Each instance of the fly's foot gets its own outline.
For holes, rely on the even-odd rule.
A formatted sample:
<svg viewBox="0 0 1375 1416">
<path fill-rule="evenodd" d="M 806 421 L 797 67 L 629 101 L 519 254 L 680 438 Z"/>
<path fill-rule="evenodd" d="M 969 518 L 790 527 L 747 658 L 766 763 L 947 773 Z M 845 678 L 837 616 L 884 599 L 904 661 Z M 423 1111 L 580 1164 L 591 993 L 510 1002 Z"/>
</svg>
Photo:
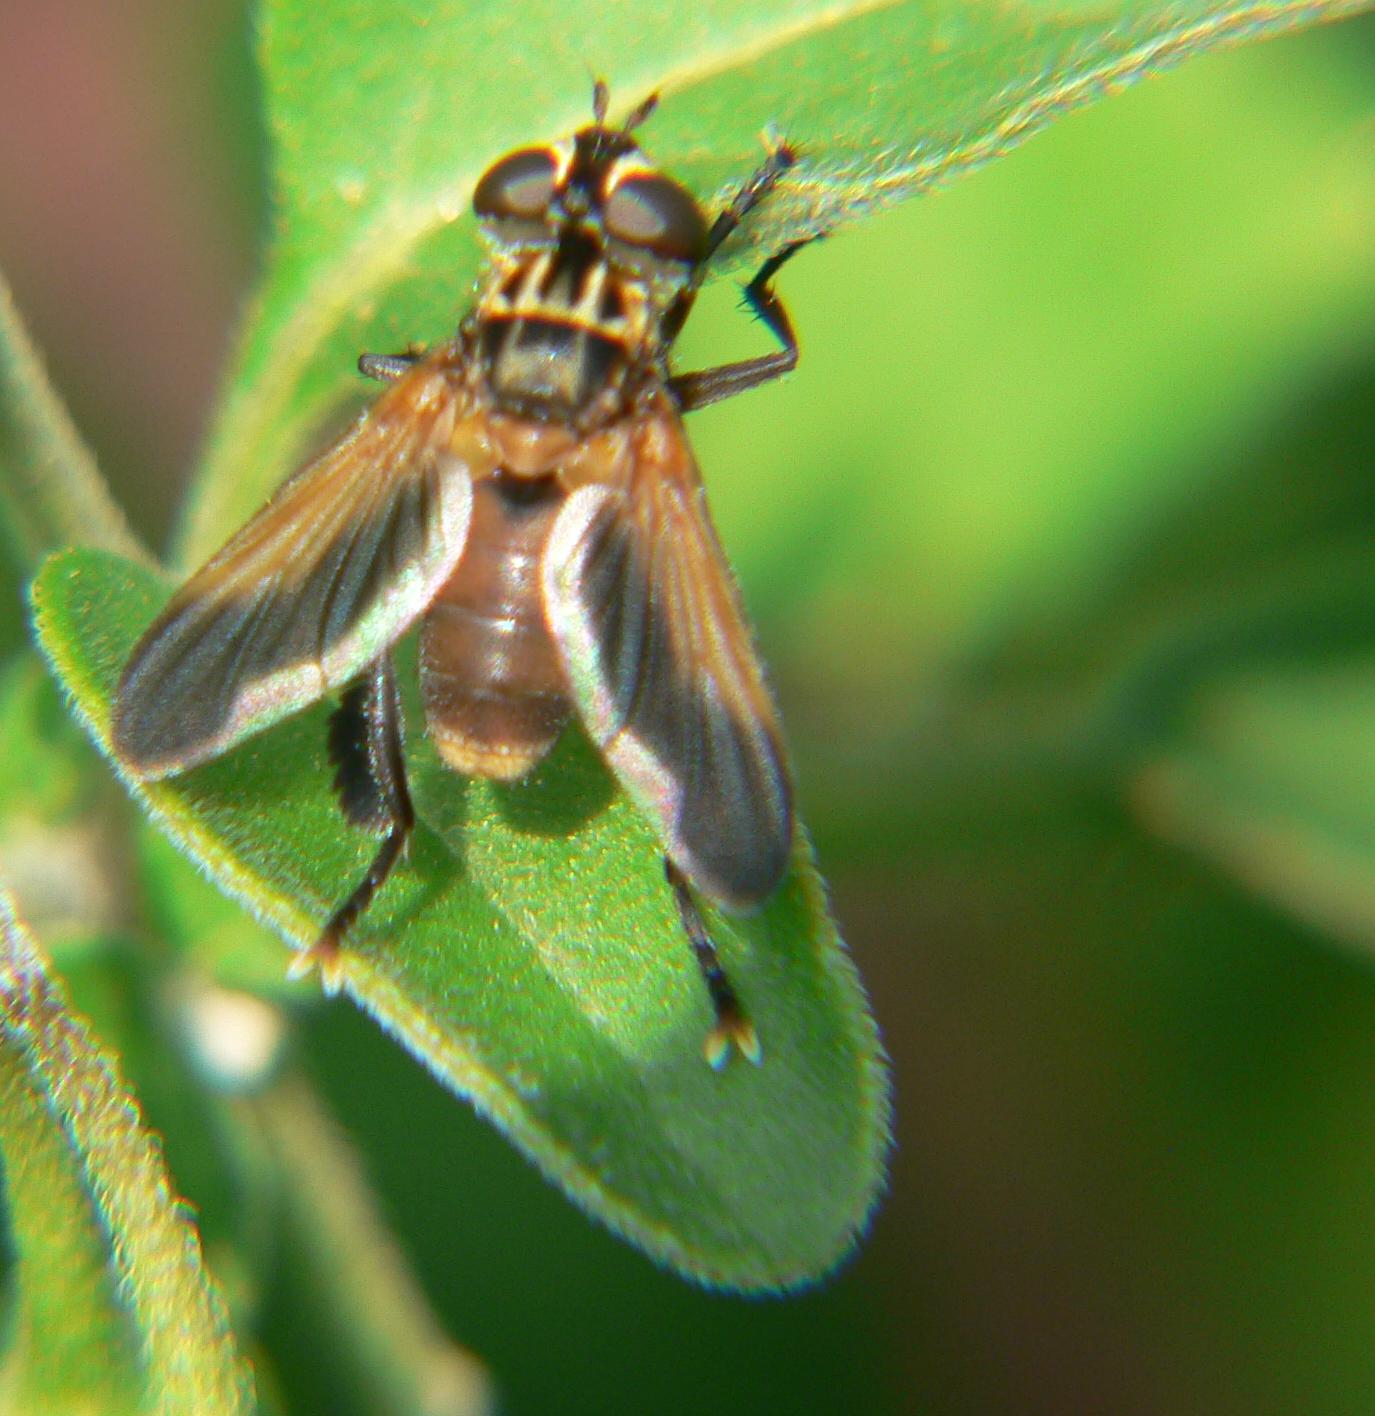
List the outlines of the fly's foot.
<svg viewBox="0 0 1375 1416">
<path fill-rule="evenodd" d="M 762 1060 L 762 1050 L 757 1032 L 742 1007 L 721 962 L 684 875 L 672 860 L 664 857 L 665 876 L 673 891 L 682 924 L 690 944 L 714 1011 L 715 1021 L 704 1042 L 704 1057 L 713 1070 L 721 1071 L 735 1052 L 757 1066 Z"/>
<path fill-rule="evenodd" d="M 747 1061 L 757 1066 L 762 1063 L 762 1051 L 757 1032 L 750 1020 L 737 1007 L 727 1014 L 718 1011 L 717 1020 L 705 1039 L 703 1051 L 708 1065 L 715 1071 L 721 1071 L 729 1062 L 733 1053 L 737 1053 Z"/>
<path fill-rule="evenodd" d="M 336 931 L 327 928 L 315 943 L 308 948 L 297 952 L 288 965 L 287 977 L 294 981 L 306 978 L 313 973 L 318 972 L 322 989 L 327 996 L 336 996 L 342 987 L 344 974 L 343 951 Z"/>
</svg>

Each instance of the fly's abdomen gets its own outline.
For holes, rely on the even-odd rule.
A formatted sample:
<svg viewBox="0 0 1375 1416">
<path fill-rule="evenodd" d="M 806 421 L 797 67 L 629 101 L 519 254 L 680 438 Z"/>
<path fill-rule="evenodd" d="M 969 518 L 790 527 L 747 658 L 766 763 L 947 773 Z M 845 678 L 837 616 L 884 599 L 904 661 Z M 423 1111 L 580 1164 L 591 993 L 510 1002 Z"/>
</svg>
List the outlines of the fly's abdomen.
<svg viewBox="0 0 1375 1416">
<path fill-rule="evenodd" d="M 429 729 L 446 764 L 465 774 L 507 780 L 522 776 L 551 749 L 570 713 L 565 678 L 545 621 L 540 588 L 540 558 L 563 494 L 550 479 L 533 480 L 500 474 L 476 482 L 467 548 L 460 563 L 427 612 L 421 640 L 421 678 Z"/>
</svg>

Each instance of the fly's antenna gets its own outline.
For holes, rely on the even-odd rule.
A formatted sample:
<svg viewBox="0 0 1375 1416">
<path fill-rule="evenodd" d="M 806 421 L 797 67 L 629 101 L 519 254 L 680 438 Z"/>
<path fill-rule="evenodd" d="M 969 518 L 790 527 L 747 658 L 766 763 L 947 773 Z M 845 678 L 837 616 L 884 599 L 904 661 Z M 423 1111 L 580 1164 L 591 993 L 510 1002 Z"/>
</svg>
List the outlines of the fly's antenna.
<svg viewBox="0 0 1375 1416">
<path fill-rule="evenodd" d="M 620 130 L 622 134 L 627 135 L 647 121 L 656 109 L 659 101 L 659 93 L 653 92 L 644 100 L 627 116 Z M 593 114 L 595 127 L 604 127 L 609 109 L 609 88 L 606 82 L 599 78 L 594 82 L 593 99 Z"/>
<path fill-rule="evenodd" d="M 653 92 L 644 99 L 628 116 L 623 123 L 622 132 L 627 135 L 647 121 L 657 108 L 659 101 L 659 96 L 658 92 Z"/>
</svg>

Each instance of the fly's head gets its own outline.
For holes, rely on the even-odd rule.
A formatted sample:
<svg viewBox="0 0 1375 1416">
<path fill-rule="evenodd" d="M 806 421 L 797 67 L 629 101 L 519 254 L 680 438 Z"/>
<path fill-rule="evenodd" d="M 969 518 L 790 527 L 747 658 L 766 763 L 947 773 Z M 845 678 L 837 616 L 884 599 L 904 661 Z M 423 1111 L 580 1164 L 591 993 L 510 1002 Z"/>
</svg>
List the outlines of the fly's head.
<svg viewBox="0 0 1375 1416">
<path fill-rule="evenodd" d="M 481 351 L 497 403 L 513 413 L 583 423 L 598 405 L 615 400 L 632 371 L 659 368 L 686 311 L 708 251 L 709 222 L 691 192 L 651 164 L 631 132 L 652 111 L 653 99 L 640 107 L 622 128 L 606 127 L 604 91 L 598 88 L 596 121 L 562 142 L 515 150 L 490 166 L 475 187 L 474 205 L 492 260 L 475 312 Z"/>
</svg>

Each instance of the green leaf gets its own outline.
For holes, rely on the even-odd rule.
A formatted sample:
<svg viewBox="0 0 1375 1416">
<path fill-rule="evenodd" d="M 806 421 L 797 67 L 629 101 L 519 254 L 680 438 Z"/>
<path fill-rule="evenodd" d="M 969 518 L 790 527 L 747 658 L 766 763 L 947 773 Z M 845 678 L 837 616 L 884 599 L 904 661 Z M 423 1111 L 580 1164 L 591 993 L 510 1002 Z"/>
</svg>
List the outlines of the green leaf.
<svg viewBox="0 0 1375 1416">
<path fill-rule="evenodd" d="M 71 545 L 100 546 L 137 559 L 147 559 L 53 389 L 23 326 L 7 284 L 0 277 L 0 530 L 13 568 L 26 577 L 53 551 Z"/>
<path fill-rule="evenodd" d="M 847 1253 L 875 1201 L 888 1134 L 887 1085 L 875 1034 L 852 966 L 839 944 L 805 845 L 787 882 L 764 912 L 747 920 L 711 915 L 708 923 L 763 1041 L 763 1066 L 736 1061 L 717 1074 L 702 1060 L 710 1010 L 663 877 L 657 841 L 578 734 L 572 732 L 529 783 L 514 787 L 467 781 L 445 770 L 427 740 L 412 750 L 413 788 L 422 821 L 407 862 L 361 921 L 345 953 L 345 988 L 450 1086 L 468 1096 L 581 1205 L 659 1259 L 704 1282 L 750 1290 L 797 1286 L 826 1272 Z M 227 756 L 168 782 L 132 786 L 166 833 L 259 916 L 299 947 L 311 943 L 334 905 L 361 875 L 375 845 L 344 826 L 331 795 L 322 704 Z M 109 702 L 122 662 L 164 593 L 152 575 L 106 554 L 75 552 L 50 561 L 33 588 L 41 640 L 94 736 L 107 749 Z"/>
<path fill-rule="evenodd" d="M 168 1416 L 223 1416 L 252 1409 L 248 1374 L 235 1355 L 220 1298 L 203 1266 L 195 1229 L 172 1192 L 157 1142 L 144 1130 L 134 1098 L 83 1022 L 74 1016 L 39 947 L 16 917 L 7 896 L 0 895 L 0 1141 L 4 1154 L 10 1219 L 18 1261 L 19 1302 L 7 1376 L 25 1409 L 45 1413 L 67 1410 L 146 1411 Z"/>
<path fill-rule="evenodd" d="M 1369 586 L 1371 493 L 1365 364 L 1375 300 L 1368 234 L 1375 216 L 1375 149 L 1348 140 L 1370 113 L 1367 77 L 1349 62 L 1365 20 L 1214 56 L 1078 116 L 970 181 L 821 244 L 788 267 L 782 287 L 804 342 L 802 368 L 785 386 L 725 403 L 688 419 L 720 529 L 745 584 L 778 685 L 822 861 L 843 872 L 861 852 L 899 858 L 960 822 L 973 831 L 1019 828 L 1003 771 L 1114 771 L 1141 746 L 1135 711 L 1125 743 L 1104 738 L 1095 699 L 1144 639 L 1189 631 L 1264 580 L 1275 598 L 1312 600 L 1317 583 L 1297 588 L 1278 565 L 1299 547 L 1328 566 L 1351 545 L 1350 582 Z M 751 352 L 730 341 L 741 318 L 721 288 L 687 327 L 699 361 Z M 1333 449 L 1336 417 L 1349 440 Z"/>
<path fill-rule="evenodd" d="M 83 1183 L 77 1158 L 29 1071 L 23 1051 L 8 1040 L 0 1043 L 0 1140 L 11 1245 L 17 1264 L 14 1297 L 8 1319 L 0 1389 L 5 1410 L 25 1415 L 72 1411 L 123 1413 L 137 1409 L 141 1388 L 136 1331 L 121 1305 L 108 1261 L 107 1240 Z"/>
<path fill-rule="evenodd" d="M 15 896 L 24 916 L 63 963 L 73 948 L 106 946 L 127 912 L 119 897 L 128 867 L 114 839 L 124 833 L 101 817 L 100 808 L 115 801 L 104 767 L 66 711 L 61 696 L 37 653 L 27 647 L 0 669 L 0 740 L 6 747 L 0 762 L 0 876 Z"/>
<path fill-rule="evenodd" d="M 1282 662 L 1227 676 L 1201 690 L 1169 743 L 1144 766 L 1135 782 L 1133 797 L 1141 815 L 1156 832 L 1208 857 L 1251 890 L 1334 937 L 1367 950 L 1375 949 L 1375 661 L 1368 652 L 1323 665 Z"/>
<path fill-rule="evenodd" d="M 404 0 L 311 4 L 278 2 L 267 7 L 263 30 L 265 84 L 276 154 L 277 232 L 267 271 L 184 529 L 185 559 L 201 558 L 232 530 L 296 461 L 340 399 L 361 389 L 353 368 L 358 352 L 441 338 L 452 329 L 478 264 L 468 200 L 481 168 L 509 147 L 562 135 L 589 120 L 589 71 L 607 78 L 619 113 L 656 89 L 665 103 L 644 136 L 652 155 L 707 199 L 718 200 L 759 164 L 761 128 L 773 124 L 803 150 L 803 163 L 724 256 L 723 268 L 929 187 L 1000 154 L 1062 112 L 1196 51 L 1363 9 L 1365 0 L 1271 4 L 1213 0 L 1062 7 L 1052 12 L 858 0 L 715 0 L 692 7 L 641 5 L 627 24 L 623 8 L 605 2 L 579 6 L 574 43 L 565 6 L 545 0 L 513 8 L 493 0 L 431 0 L 421 16 Z"/>
</svg>

